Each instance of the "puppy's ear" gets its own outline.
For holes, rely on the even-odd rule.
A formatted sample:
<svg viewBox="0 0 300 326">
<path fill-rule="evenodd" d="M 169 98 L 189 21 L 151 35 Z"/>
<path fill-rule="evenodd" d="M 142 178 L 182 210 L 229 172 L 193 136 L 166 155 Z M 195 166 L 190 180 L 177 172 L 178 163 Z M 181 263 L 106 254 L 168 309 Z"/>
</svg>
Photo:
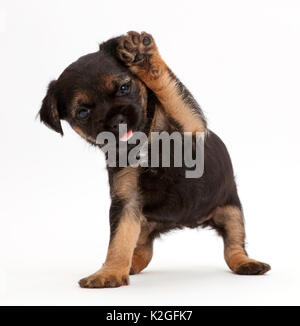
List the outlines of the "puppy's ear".
<svg viewBox="0 0 300 326">
<path fill-rule="evenodd" d="M 116 57 L 116 52 L 118 44 L 119 38 L 121 37 L 114 37 L 116 38 L 109 39 L 109 40 L 104 42 L 99 45 L 99 50 L 106 53 L 106 54 L 111 55 L 115 57 Z"/>
<path fill-rule="evenodd" d="M 56 81 L 55 80 L 50 82 L 47 93 L 44 99 L 43 98 L 42 106 L 39 112 L 40 120 L 42 122 L 47 126 L 57 132 L 63 135 L 63 131 L 61 125 L 59 113 L 57 105 L 57 98 L 55 92 L 56 85 Z"/>
</svg>

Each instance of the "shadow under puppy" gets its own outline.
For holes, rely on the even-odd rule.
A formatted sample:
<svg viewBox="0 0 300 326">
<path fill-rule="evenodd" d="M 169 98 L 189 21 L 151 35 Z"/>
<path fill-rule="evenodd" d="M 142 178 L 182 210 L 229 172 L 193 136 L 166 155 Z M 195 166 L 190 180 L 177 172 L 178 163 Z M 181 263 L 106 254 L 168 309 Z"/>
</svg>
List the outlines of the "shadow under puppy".
<svg viewBox="0 0 300 326">
<path fill-rule="evenodd" d="M 162 59 L 151 35 L 144 33 L 129 32 L 128 34 L 110 40 L 100 45 L 100 51 L 82 57 L 65 69 L 58 79 L 51 82 L 39 113 L 41 121 L 57 132 L 63 135 L 60 119 L 66 120 L 75 131 L 90 143 L 96 145 L 96 138 L 100 132 L 109 131 L 117 135 L 120 123 L 127 124 L 127 133 L 122 137 L 125 142 L 135 131 L 141 131 L 149 135 L 153 131 L 169 131 L 190 132 L 194 135 L 198 132 L 205 132 L 204 153 L 204 172 L 201 178 L 185 178 L 184 172 L 185 168 L 166 167 L 150 168 L 126 166 L 122 168 L 108 166 L 111 200 L 110 216 L 111 234 L 107 256 L 104 264 L 97 272 L 79 281 L 81 287 L 95 288 L 104 287 L 116 287 L 129 284 L 129 274 L 139 273 L 149 264 L 153 253 L 153 241 L 160 234 L 175 228 L 209 226 L 217 230 L 224 240 L 224 254 L 226 262 L 232 271 L 239 274 L 263 274 L 270 270 L 269 265 L 249 258 L 245 250 L 245 234 L 241 204 L 237 192 L 231 161 L 225 145 L 213 132 L 208 130 L 205 118 L 198 104 L 186 88 L 176 77 Z"/>
</svg>

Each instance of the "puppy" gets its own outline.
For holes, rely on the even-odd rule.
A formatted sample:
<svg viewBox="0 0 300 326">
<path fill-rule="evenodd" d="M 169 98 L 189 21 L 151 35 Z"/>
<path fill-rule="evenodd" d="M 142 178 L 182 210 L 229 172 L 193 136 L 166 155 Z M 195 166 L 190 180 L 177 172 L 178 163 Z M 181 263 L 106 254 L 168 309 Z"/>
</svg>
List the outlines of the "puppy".
<svg viewBox="0 0 300 326">
<path fill-rule="evenodd" d="M 129 275 L 141 272 L 150 263 L 153 252 L 153 240 L 161 234 L 176 228 L 206 226 L 214 228 L 223 239 L 225 260 L 230 269 L 237 274 L 250 275 L 263 274 L 270 270 L 270 265 L 249 258 L 245 250 L 245 233 L 241 203 L 238 196 L 231 161 L 225 146 L 218 136 L 208 129 L 204 115 L 196 101 L 186 88 L 177 78 L 162 59 L 152 36 L 146 33 L 129 32 L 128 34 L 110 40 L 101 44 L 98 52 L 83 56 L 66 68 L 58 79 L 50 83 L 39 113 L 41 121 L 58 133 L 63 134 L 60 120 L 66 120 L 76 132 L 90 143 L 97 146 L 97 135 L 104 131 L 109 131 L 116 135 L 120 124 L 126 124 L 128 132 L 120 138 L 125 142 L 136 132 L 144 132 L 148 137 L 154 131 L 160 131 L 191 133 L 192 137 L 199 133 L 204 133 L 204 166 L 203 175 L 198 178 L 186 178 L 184 172 L 187 167 L 150 167 L 136 166 L 107 166 L 111 195 L 110 222 L 111 231 L 109 247 L 105 263 L 97 272 L 79 281 L 80 287 L 91 288 L 116 287 L 129 284 Z"/>
</svg>

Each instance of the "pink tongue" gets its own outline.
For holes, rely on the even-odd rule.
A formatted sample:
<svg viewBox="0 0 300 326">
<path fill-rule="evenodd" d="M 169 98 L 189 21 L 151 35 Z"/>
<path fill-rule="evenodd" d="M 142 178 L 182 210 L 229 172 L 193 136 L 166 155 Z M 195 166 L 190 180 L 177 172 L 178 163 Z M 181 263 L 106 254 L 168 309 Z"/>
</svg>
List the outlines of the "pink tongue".
<svg viewBox="0 0 300 326">
<path fill-rule="evenodd" d="M 131 138 L 133 134 L 132 130 L 130 130 L 126 133 L 121 137 L 120 136 L 120 141 L 124 141 L 125 142 L 127 141 Z"/>
</svg>

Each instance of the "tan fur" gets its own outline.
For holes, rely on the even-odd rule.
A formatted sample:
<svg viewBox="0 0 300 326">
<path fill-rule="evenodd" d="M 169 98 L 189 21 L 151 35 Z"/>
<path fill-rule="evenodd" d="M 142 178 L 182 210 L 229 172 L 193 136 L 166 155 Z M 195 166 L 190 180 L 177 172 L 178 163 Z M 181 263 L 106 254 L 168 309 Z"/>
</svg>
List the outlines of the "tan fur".
<svg viewBox="0 0 300 326">
<path fill-rule="evenodd" d="M 77 92 L 74 96 L 72 102 L 72 111 L 73 117 L 74 117 L 78 108 L 78 106 L 83 105 L 89 105 L 91 104 L 91 100 L 87 94 L 82 92 Z"/>
<path fill-rule="evenodd" d="M 104 266 L 110 266 L 112 269 L 115 265 L 119 270 L 121 270 L 128 273 L 131 265 L 132 255 L 138 239 L 140 232 L 140 224 L 139 217 L 132 213 L 131 209 L 125 207 L 119 224 L 116 233 L 113 238 L 109 246 L 106 260 Z"/>
<path fill-rule="evenodd" d="M 135 79 L 135 81 L 138 85 L 139 89 L 139 94 L 141 103 L 141 107 L 143 108 L 144 113 L 144 117 L 146 117 L 147 113 L 147 98 L 148 98 L 147 94 L 147 90 L 145 84 L 140 81 L 139 79 Z"/>
<path fill-rule="evenodd" d="M 111 240 L 109 246 L 105 263 L 101 269 L 87 278 L 80 281 L 80 285 L 83 287 L 110 287 L 126 285 L 130 282 L 128 277 L 132 261 L 133 253 L 139 237 L 141 228 L 141 218 L 138 199 L 137 182 L 138 174 L 137 169 L 129 166 L 124 168 L 114 176 L 112 191 L 112 196 L 117 196 L 124 201 L 124 206 L 118 227 Z"/>
<path fill-rule="evenodd" d="M 224 252 L 225 260 L 229 267 L 232 271 L 237 272 L 242 266 L 246 266 L 251 263 L 258 264 L 263 264 L 255 260 L 250 259 L 244 249 L 245 233 L 243 220 L 242 213 L 237 207 L 230 206 L 226 206 L 217 208 L 213 218 L 214 222 L 225 229 L 226 235 L 224 242 Z"/>
<path fill-rule="evenodd" d="M 120 86 L 122 83 L 126 83 L 130 81 L 129 77 L 123 78 L 120 76 L 110 73 L 111 74 L 106 74 L 103 79 L 102 85 L 104 88 L 106 93 L 109 94 L 110 94 L 116 91 L 116 87 Z"/>
<path fill-rule="evenodd" d="M 169 115 L 182 126 L 184 132 L 191 132 L 194 134 L 197 132 L 204 132 L 206 129 L 204 124 L 202 120 L 195 114 L 193 112 L 187 103 L 185 103 L 182 97 L 178 92 L 176 82 L 174 79 L 172 79 L 168 72 L 164 71 L 162 75 L 158 78 L 154 79 L 148 77 L 149 75 L 143 72 L 139 72 L 137 67 L 133 66 L 132 69 L 147 85 L 151 89 L 154 91 L 165 111 Z"/>
<path fill-rule="evenodd" d="M 146 51 L 150 56 L 150 62 L 147 70 L 140 66 L 131 66 L 130 69 L 135 74 L 156 94 L 166 113 L 170 115 L 173 119 L 182 125 L 184 132 L 192 132 L 193 134 L 197 132 L 205 132 L 206 128 L 203 122 L 199 116 L 195 115 L 187 103 L 185 103 L 181 95 L 178 91 L 176 81 L 170 74 L 166 63 L 162 60 L 155 44 L 154 44 L 152 49 Z"/>
<path fill-rule="evenodd" d="M 119 56 L 122 61 L 129 66 L 130 70 L 152 90 L 158 98 L 164 109 L 166 114 L 170 116 L 181 125 L 184 132 L 191 132 L 194 134 L 197 132 L 205 132 L 206 130 L 205 124 L 199 115 L 195 114 L 189 105 L 184 100 L 177 87 L 176 80 L 161 57 L 154 41 L 150 34 L 144 33 L 129 32 L 128 34 L 120 38 L 119 42 L 118 53 Z M 147 54 L 147 60 L 141 64 L 135 64 L 135 58 L 137 54 Z M 151 41 L 148 46 L 143 44 L 143 39 L 147 36 Z"/>
<path fill-rule="evenodd" d="M 104 83 L 104 87 L 108 93 L 110 93 L 115 90 L 116 84 L 118 81 L 118 77 L 113 74 L 106 74 L 103 79 Z"/>
<path fill-rule="evenodd" d="M 153 252 L 153 240 L 149 240 L 149 236 L 151 232 L 155 229 L 156 223 L 154 222 L 148 222 L 144 219 L 143 218 L 141 225 L 141 230 L 137 244 L 133 254 L 132 263 L 131 267 L 130 274 L 136 274 L 142 271 L 150 262 L 152 258 Z"/>
<path fill-rule="evenodd" d="M 85 105 L 90 104 L 90 100 L 91 101 L 87 94 L 86 94 L 82 92 L 78 92 L 74 95 L 72 103 L 72 115 L 75 119 L 77 110 L 80 105 L 85 104 Z M 78 125 L 74 124 L 75 125 L 72 125 L 73 130 L 77 133 L 83 138 L 93 143 L 96 143 L 96 139 L 95 139 L 88 135 L 84 133 L 80 127 Z"/>
<path fill-rule="evenodd" d="M 138 186 L 137 184 L 138 182 L 138 168 L 137 168 L 129 166 L 124 168 L 114 176 L 113 185 L 113 195 L 115 194 L 120 198 L 127 202 L 128 203 L 136 198 L 138 194 L 137 190 Z"/>
<path fill-rule="evenodd" d="M 128 277 L 131 265 L 133 253 L 135 247 L 140 233 L 140 220 L 132 211 L 130 207 L 125 207 L 123 210 L 121 219 L 115 234 L 109 246 L 107 256 L 103 267 L 95 273 L 88 277 L 80 281 L 81 286 L 88 287 L 111 287 L 125 285 L 129 284 L 129 279 Z"/>
<path fill-rule="evenodd" d="M 129 284 L 129 277 L 128 277 L 132 262 L 133 253 L 139 238 L 141 227 L 141 217 L 138 205 L 137 193 L 137 169 L 129 166 L 124 168 L 114 176 L 112 192 L 112 196 L 117 196 L 124 201 L 124 206 L 118 227 L 111 239 L 109 246 L 105 263 L 101 269 L 87 278 L 80 281 L 80 285 L 83 287 L 111 287 L 125 285 Z"/>
<path fill-rule="evenodd" d="M 144 269 L 147 267 L 151 260 L 153 255 L 153 248 L 152 241 L 151 243 L 143 245 L 137 246 L 135 250 L 133 255 L 131 268 L 130 270 L 130 274 L 135 274 L 139 273 Z"/>
</svg>

